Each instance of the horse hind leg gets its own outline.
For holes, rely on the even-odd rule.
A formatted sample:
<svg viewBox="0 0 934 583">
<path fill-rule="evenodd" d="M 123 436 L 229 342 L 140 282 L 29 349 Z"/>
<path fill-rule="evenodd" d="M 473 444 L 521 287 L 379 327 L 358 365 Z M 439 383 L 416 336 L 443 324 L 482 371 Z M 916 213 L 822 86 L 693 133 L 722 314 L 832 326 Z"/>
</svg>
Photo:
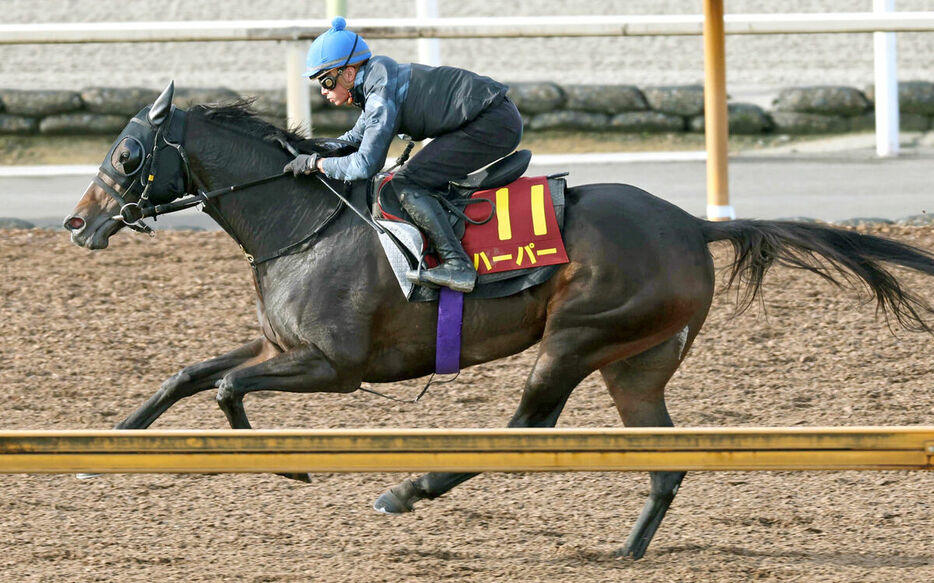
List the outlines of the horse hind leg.
<svg viewBox="0 0 934 583">
<path fill-rule="evenodd" d="M 680 364 L 694 335 L 687 326 L 676 335 L 659 345 L 630 359 L 617 361 L 599 369 L 603 377 L 624 423 L 628 427 L 673 427 L 664 399 L 664 388 Z M 685 472 L 650 472 L 651 487 L 649 496 L 624 546 L 616 554 L 637 559 L 642 557 L 676 495 Z"/>
<path fill-rule="evenodd" d="M 561 350 L 548 349 L 553 346 L 577 346 L 573 343 L 564 343 L 554 340 L 543 342 L 542 349 L 526 383 L 520 403 L 508 426 L 513 427 L 553 427 L 573 389 L 591 372 L 577 359 Z M 408 479 L 385 491 L 374 503 L 373 508 L 381 513 L 394 514 L 410 512 L 417 500 L 437 498 L 461 483 L 477 475 L 472 473 L 430 472 L 414 480 Z"/>
</svg>

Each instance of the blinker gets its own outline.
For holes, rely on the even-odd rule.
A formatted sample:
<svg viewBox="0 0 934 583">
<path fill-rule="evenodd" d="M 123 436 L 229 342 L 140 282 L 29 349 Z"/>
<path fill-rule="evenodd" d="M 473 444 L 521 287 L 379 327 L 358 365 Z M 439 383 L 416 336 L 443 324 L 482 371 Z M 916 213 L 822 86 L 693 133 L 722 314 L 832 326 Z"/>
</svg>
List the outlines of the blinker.
<svg viewBox="0 0 934 583">
<path fill-rule="evenodd" d="M 111 165 L 119 172 L 126 176 L 130 176 L 136 173 L 141 167 L 145 155 L 143 147 L 140 141 L 136 137 L 128 136 L 122 139 L 114 150 L 111 156 Z"/>
</svg>

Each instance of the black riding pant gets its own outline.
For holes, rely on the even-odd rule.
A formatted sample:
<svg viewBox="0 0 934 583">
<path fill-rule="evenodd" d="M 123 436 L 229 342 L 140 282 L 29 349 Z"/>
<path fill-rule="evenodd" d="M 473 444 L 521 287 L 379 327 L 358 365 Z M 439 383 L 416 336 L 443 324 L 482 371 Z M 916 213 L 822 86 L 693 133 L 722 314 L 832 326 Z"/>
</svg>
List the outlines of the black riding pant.
<svg viewBox="0 0 934 583">
<path fill-rule="evenodd" d="M 397 171 L 394 178 L 407 179 L 423 187 L 433 190 L 445 190 L 449 181 L 462 179 L 467 175 L 513 152 L 519 144 L 522 134 L 522 120 L 518 110 L 511 100 L 505 97 L 486 109 L 477 117 L 454 131 L 438 136 L 411 157 L 405 165 Z"/>
</svg>

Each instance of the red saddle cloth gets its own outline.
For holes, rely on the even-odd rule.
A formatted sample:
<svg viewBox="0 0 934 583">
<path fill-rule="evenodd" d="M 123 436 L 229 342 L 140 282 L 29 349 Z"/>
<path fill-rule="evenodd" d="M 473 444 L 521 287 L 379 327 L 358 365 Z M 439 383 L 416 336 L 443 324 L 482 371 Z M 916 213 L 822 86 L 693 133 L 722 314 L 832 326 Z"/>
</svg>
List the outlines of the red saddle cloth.
<svg viewBox="0 0 934 583">
<path fill-rule="evenodd" d="M 500 188 L 475 192 L 471 197 L 488 199 L 494 202 L 496 210 L 494 217 L 488 223 L 481 225 L 467 224 L 462 243 L 465 250 L 472 260 L 479 275 L 566 263 L 568 259 L 556 218 L 547 178 L 543 177 L 524 177 Z M 466 213 L 472 220 L 484 220 L 489 212 L 489 204 L 475 204 L 467 207 Z"/>
</svg>

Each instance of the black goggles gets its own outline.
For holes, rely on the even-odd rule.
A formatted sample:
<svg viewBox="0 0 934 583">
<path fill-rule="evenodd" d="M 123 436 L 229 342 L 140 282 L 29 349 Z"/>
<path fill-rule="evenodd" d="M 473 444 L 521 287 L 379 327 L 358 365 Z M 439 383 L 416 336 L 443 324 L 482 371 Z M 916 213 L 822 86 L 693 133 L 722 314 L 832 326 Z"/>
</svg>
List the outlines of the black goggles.
<svg viewBox="0 0 934 583">
<path fill-rule="evenodd" d="M 329 91 L 334 89 L 337 85 L 337 80 L 344 70 L 342 66 L 336 70 L 332 75 L 322 75 L 317 79 L 320 84 L 322 88 Z"/>
<path fill-rule="evenodd" d="M 355 50 L 360 38 L 359 35 L 355 35 L 354 42 L 343 64 L 336 71 L 333 75 L 322 75 L 317 78 L 322 88 L 329 91 L 334 89 L 337 85 L 337 80 L 353 56 Z"/>
</svg>

